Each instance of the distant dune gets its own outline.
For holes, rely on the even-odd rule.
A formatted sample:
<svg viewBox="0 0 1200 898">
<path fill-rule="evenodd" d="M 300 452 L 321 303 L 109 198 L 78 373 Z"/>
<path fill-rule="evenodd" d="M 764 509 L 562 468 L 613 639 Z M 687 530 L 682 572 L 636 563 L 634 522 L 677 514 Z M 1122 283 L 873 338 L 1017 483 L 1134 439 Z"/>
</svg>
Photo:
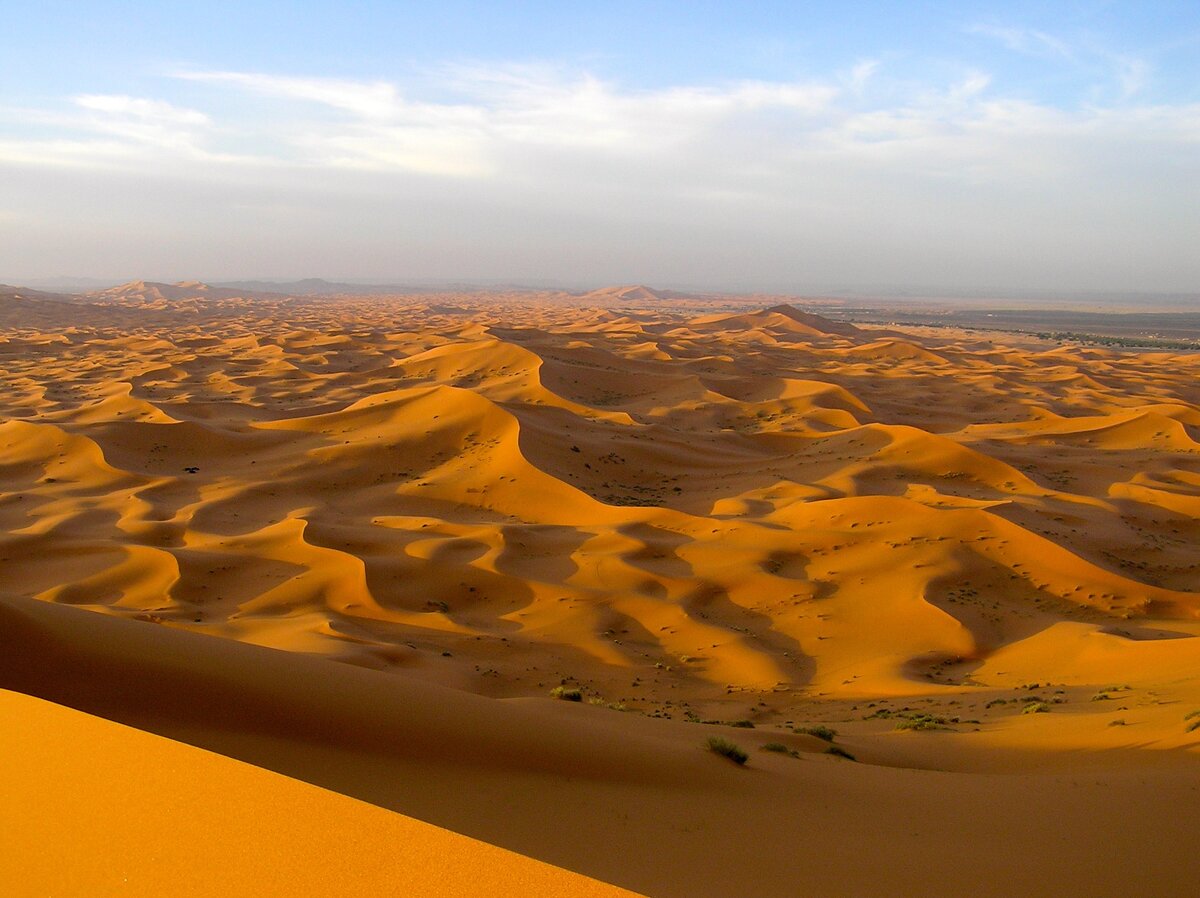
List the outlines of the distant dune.
<svg viewBox="0 0 1200 898">
<path fill-rule="evenodd" d="M 255 867 L 287 864 L 295 890 L 373 894 L 437 894 L 474 882 L 478 894 L 651 895 L 1109 895 L 1190 893 L 1200 726 L 1200 514 L 1200 355 L 1071 347 L 1009 333 L 853 325 L 799 302 L 762 304 L 623 286 L 588 292 L 459 291 L 384 297 L 140 282 L 72 297 L 0 286 L 0 690 L 14 727 L 3 741 L 5 820 L 27 821 L 0 851 L 0 881 L 32 883 L 27 894 L 115 893 L 127 873 L 138 894 L 162 893 L 164 870 L 220 869 L 208 894 L 278 881 Z M 745 767 L 705 749 L 711 735 L 747 749 Z M 68 833 L 51 861 L 33 851 L 56 828 Z M 172 829 L 173 807 L 189 807 L 197 824 Z"/>
</svg>

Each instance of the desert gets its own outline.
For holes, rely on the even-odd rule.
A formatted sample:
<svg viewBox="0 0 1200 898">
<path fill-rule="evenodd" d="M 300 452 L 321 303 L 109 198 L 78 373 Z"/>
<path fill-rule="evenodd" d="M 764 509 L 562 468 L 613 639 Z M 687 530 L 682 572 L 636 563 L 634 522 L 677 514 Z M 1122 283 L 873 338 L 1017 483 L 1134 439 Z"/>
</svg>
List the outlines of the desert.
<svg viewBox="0 0 1200 898">
<path fill-rule="evenodd" d="M 650 895 L 1190 895 L 1200 800 L 1200 355 L 1189 350 L 1090 345 L 1014 330 L 856 322 L 800 296 L 671 293 L 637 285 L 578 291 L 520 289 L 329 295 L 138 281 L 78 295 L 0 287 L 0 665 L 4 814 L 14 834 L 0 848 L 6 894 L 303 894 Z"/>
</svg>

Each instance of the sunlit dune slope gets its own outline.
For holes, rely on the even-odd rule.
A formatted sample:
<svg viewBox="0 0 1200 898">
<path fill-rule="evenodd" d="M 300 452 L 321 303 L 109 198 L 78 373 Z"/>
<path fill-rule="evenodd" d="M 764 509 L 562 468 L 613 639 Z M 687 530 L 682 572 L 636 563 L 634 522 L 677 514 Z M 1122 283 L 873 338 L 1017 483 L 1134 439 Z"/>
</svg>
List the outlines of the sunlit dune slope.
<svg viewBox="0 0 1200 898">
<path fill-rule="evenodd" d="M 0 843 L 0 878 L 7 896 L 80 895 L 97 896 L 226 895 L 497 896 L 528 895 L 627 896 L 631 893 L 263 769 L 17 693 L 0 691 L 0 712 L 7 723 L 0 737 L 0 818 L 5 821 L 5 837 Z"/>
</svg>

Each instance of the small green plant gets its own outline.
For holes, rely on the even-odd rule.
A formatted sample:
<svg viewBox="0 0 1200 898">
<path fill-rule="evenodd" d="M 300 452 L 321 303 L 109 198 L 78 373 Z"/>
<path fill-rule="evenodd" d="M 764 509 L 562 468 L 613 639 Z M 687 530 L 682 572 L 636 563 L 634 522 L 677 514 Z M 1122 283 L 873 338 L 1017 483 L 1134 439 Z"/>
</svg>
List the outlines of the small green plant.
<svg viewBox="0 0 1200 898">
<path fill-rule="evenodd" d="M 815 725 L 817 726 L 797 727 L 794 730 L 795 733 L 800 734 L 810 735 L 827 742 L 831 742 L 837 737 L 837 731 L 824 725 Z"/>
<path fill-rule="evenodd" d="M 741 747 L 730 741 L 716 736 L 707 738 L 706 745 L 708 750 L 725 757 L 739 765 L 744 765 L 748 759 L 748 755 Z"/>
<path fill-rule="evenodd" d="M 1023 714 L 1046 713 L 1050 710 L 1049 705 L 1043 701 L 1035 701 L 1025 705 L 1021 712 Z"/>
<path fill-rule="evenodd" d="M 551 697 L 564 701 L 581 702 L 583 698 L 582 690 L 575 688 L 570 688 L 563 686 L 557 686 L 552 689 L 550 693 Z"/>
<path fill-rule="evenodd" d="M 825 753 L 851 761 L 857 761 L 856 757 L 844 749 L 838 746 L 832 746 L 825 750 Z"/>
</svg>

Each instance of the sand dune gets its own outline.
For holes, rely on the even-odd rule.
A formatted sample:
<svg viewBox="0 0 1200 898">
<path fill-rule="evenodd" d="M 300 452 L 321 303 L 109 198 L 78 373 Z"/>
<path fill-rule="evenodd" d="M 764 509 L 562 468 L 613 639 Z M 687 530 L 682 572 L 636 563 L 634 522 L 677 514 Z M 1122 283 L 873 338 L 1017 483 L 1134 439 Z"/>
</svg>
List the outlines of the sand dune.
<svg viewBox="0 0 1200 898">
<path fill-rule="evenodd" d="M 930 894 L 926 879 L 900 886 L 885 868 L 846 874 L 832 859 L 881 852 L 894 867 L 918 858 L 963 893 L 981 863 L 995 874 L 984 894 L 1118 894 L 1139 891 L 1132 874 L 1083 875 L 1096 850 L 1053 843 L 1073 864 L 1035 880 L 965 834 L 984 826 L 1032 855 L 1048 829 L 1016 833 L 1022 805 L 1044 788 L 1064 818 L 1099 838 L 1122 820 L 1100 811 L 1101 789 L 1072 792 L 1070 762 L 1085 752 L 1099 784 L 1140 808 L 1147 835 L 1138 841 L 1169 895 L 1189 876 L 1183 847 L 1150 839 L 1154 815 L 1193 780 L 1200 734 L 1183 717 L 1200 706 L 1200 357 L 1054 347 L 1021 337 L 887 331 L 834 321 L 794 305 L 708 300 L 625 287 L 590 293 L 284 298 L 200 285 L 135 283 L 70 300 L 15 290 L 0 297 L 0 572 L 5 620 L 1 686 L 188 742 L 649 895 L 745 893 Z M 938 849 L 891 839 L 907 802 L 929 800 L 912 771 L 948 776 L 970 799 L 936 801 Z M 712 731 L 800 753 L 755 753 L 746 771 L 699 749 Z M 722 848 L 721 808 L 746 828 L 739 845 L 792 846 L 733 865 Z M 255 794 L 303 796 L 348 821 L 371 811 L 264 777 Z M 537 808 L 566 800 L 597 803 L 570 833 Z M 793 727 L 830 723 L 861 764 L 823 756 L 828 744 Z M 117 742 L 133 736 L 27 704 L 19 709 L 48 727 L 96 727 Z M 835 806 L 863 807 L 868 795 L 888 811 L 877 823 Z M 554 686 L 576 688 L 596 706 L 549 700 Z M 810 788 L 826 803 L 804 819 Z M 253 776 L 232 765 L 210 776 Z M 176 751 L 150 739 L 139 752 Z M 701 723 L 746 720 L 755 729 Z"/>
<path fill-rule="evenodd" d="M 335 894 L 344 895 L 507 896 L 523 894 L 629 897 L 627 892 L 379 808 L 217 755 L 12 692 L 0 691 L 0 706 L 9 725 L 0 739 L 0 813 L 6 821 L 20 820 L 21 826 L 9 826 L 0 849 L 0 873 L 7 895 L 134 895 Z M 69 863 L 63 863 L 64 846 L 69 846 Z"/>
</svg>

